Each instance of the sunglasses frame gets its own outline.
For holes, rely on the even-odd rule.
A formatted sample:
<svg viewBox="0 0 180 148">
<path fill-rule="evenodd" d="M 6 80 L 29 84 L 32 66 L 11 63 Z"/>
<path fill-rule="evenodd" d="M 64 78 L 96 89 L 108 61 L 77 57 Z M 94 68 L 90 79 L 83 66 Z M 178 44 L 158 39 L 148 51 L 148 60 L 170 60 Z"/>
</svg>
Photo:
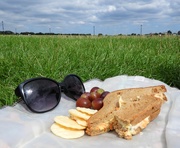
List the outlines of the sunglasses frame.
<svg viewBox="0 0 180 148">
<path fill-rule="evenodd" d="M 53 110 L 59 103 L 61 99 L 61 93 L 64 92 L 64 88 L 65 90 L 63 83 L 64 85 L 64 80 L 68 79 L 68 77 L 76 77 L 79 81 L 81 84 L 83 90 L 85 93 L 85 88 L 82 81 L 80 77 L 74 74 L 70 74 L 66 76 L 62 82 L 58 82 L 50 78 L 42 77 L 31 78 L 27 80 L 26 80 L 20 84 L 19 84 L 15 90 L 15 94 L 16 96 L 21 98 L 25 103 L 29 110 L 36 113 L 43 113 Z M 59 97 L 57 98 L 58 100 L 57 99 L 57 104 L 53 107 L 50 109 L 43 111 L 38 111 L 33 109 L 28 103 L 25 98 L 26 98 L 25 92 L 24 90 L 24 86 L 29 83 L 33 81 L 37 81 L 35 80 L 48 80 L 54 83 L 58 86 L 59 90 Z M 67 96 L 76 101 L 77 99 L 78 98 L 73 98 L 72 95 L 64 94 Z"/>
</svg>

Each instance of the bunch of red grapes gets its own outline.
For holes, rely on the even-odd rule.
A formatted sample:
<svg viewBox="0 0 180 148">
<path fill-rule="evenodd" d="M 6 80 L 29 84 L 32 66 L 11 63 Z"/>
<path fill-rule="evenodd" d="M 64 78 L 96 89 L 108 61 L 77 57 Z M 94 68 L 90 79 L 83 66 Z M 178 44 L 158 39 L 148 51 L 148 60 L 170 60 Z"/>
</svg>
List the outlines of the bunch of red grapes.
<svg viewBox="0 0 180 148">
<path fill-rule="evenodd" d="M 101 109 L 103 105 L 103 100 L 105 97 L 109 92 L 110 91 L 106 91 L 101 88 L 97 87 L 93 87 L 90 91 L 91 92 L 86 92 L 81 95 L 80 98 L 77 99 L 76 103 L 76 107 L 82 107 L 89 108 L 97 110 Z"/>
</svg>

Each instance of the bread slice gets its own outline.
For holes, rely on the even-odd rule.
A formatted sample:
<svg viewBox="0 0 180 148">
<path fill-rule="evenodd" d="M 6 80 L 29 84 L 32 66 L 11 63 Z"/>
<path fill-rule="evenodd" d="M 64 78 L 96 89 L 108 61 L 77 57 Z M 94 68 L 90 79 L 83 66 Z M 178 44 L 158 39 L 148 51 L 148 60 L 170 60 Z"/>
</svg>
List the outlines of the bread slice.
<svg viewBox="0 0 180 148">
<path fill-rule="evenodd" d="M 118 90 L 110 93 L 105 97 L 103 102 L 104 104 L 102 108 L 96 113 L 92 116 L 91 116 L 87 122 L 88 123 L 86 131 L 87 134 L 92 136 L 102 134 L 114 129 L 117 126 L 115 126 L 118 119 L 118 115 L 116 115 L 117 117 L 115 118 L 115 113 L 121 108 L 121 104 L 119 106 L 119 99 L 121 103 L 121 100 L 123 97 L 123 101 L 130 102 L 134 102 L 138 100 L 138 98 L 144 99 L 147 97 L 141 97 L 144 96 L 152 96 L 149 98 L 157 98 L 157 100 L 161 100 L 163 102 L 168 100 L 164 94 L 165 91 L 166 93 L 166 89 L 164 85 L 160 85 L 158 86 L 154 86 L 137 88 L 133 88 Z M 136 123 L 135 121 L 141 119 L 137 119 L 132 121 L 134 121 L 133 125 L 134 124 Z"/>
<path fill-rule="evenodd" d="M 132 136 L 137 134 L 145 128 L 149 123 L 151 121 L 157 117 L 160 111 L 161 106 L 163 102 L 164 101 L 159 98 L 158 98 L 153 95 L 143 95 L 145 96 L 138 97 L 138 100 L 130 102 L 131 101 L 124 101 L 122 97 L 120 102 L 121 106 L 119 110 L 114 112 L 114 118 L 115 116 L 114 124 L 114 128 L 120 137 L 127 139 L 132 139 Z"/>
</svg>

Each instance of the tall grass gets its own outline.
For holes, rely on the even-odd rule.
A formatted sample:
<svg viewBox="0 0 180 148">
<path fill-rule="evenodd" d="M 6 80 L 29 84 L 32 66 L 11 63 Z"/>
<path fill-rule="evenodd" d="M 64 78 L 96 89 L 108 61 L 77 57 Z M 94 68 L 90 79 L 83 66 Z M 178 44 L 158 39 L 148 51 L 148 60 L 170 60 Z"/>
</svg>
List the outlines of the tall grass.
<svg viewBox="0 0 180 148">
<path fill-rule="evenodd" d="M 17 99 L 14 94 L 14 90 L 17 85 L 26 79 L 40 76 L 49 77 L 58 81 L 61 81 L 67 74 L 72 73 L 79 75 L 82 79 L 84 81 L 94 78 L 98 78 L 103 80 L 106 78 L 118 75 L 139 75 L 160 80 L 172 86 L 180 88 L 180 37 L 108 37 L 73 37 L 51 36 L 0 36 L 0 106 L 7 105 L 12 105 Z"/>
</svg>

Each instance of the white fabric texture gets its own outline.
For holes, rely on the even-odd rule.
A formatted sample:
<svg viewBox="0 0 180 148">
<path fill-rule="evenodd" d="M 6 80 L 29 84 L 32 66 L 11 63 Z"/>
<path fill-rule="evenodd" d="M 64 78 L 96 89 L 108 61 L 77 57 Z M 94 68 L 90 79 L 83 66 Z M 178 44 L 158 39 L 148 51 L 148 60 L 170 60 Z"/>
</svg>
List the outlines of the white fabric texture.
<svg viewBox="0 0 180 148">
<path fill-rule="evenodd" d="M 114 131 L 110 132 L 100 135 L 91 137 L 86 135 L 80 138 L 76 139 L 69 140 L 58 137 L 52 134 L 50 130 L 50 127 L 54 121 L 53 122 L 53 118 L 58 115 L 69 115 L 68 110 L 75 107 L 75 101 L 63 95 L 62 96 L 60 103 L 55 109 L 51 111 L 46 113 L 40 114 L 33 113 L 27 110 L 26 106 L 21 102 L 12 107 L 8 106 L 0 109 L 0 148 L 51 148 L 49 147 L 58 148 L 62 147 L 65 148 L 79 148 L 84 147 L 88 148 L 97 147 L 112 148 L 117 147 L 130 148 L 128 147 L 145 148 L 173 148 L 180 147 L 180 94 L 180 90 L 170 87 L 164 83 L 160 81 L 146 78 L 141 76 L 132 76 L 122 75 L 114 77 L 102 81 L 98 79 L 93 79 L 88 81 L 84 83 L 86 90 L 88 91 L 94 86 L 98 86 L 106 90 L 111 91 L 126 88 L 130 88 L 150 86 L 160 85 L 162 84 L 166 86 L 167 91 L 166 95 L 168 100 L 162 107 L 159 116 L 146 127 L 139 135 L 133 136 L 133 140 L 126 140 L 118 137 Z"/>
</svg>

